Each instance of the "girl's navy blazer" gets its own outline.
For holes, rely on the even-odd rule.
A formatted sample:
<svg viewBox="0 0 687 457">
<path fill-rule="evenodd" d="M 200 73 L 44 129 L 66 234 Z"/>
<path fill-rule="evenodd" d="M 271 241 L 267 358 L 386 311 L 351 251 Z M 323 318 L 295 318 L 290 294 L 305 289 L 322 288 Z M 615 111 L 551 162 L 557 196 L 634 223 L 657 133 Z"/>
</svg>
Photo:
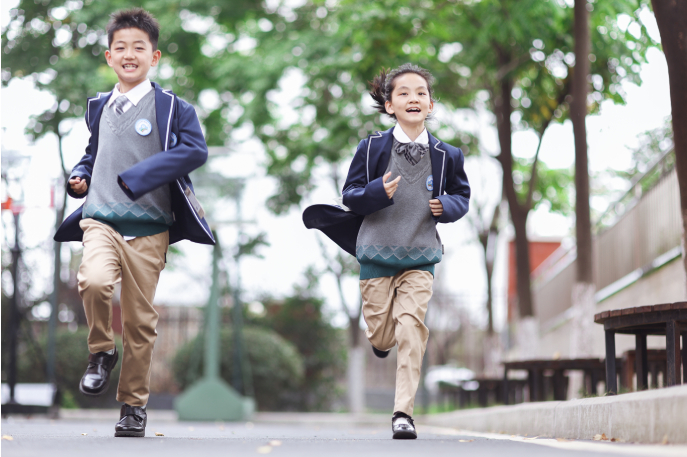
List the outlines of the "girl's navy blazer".
<svg viewBox="0 0 687 457">
<path fill-rule="evenodd" d="M 350 167 L 343 191 L 343 204 L 351 210 L 347 211 L 338 206 L 330 205 L 312 205 L 303 212 L 303 220 L 306 227 L 319 229 L 348 253 L 355 256 L 356 242 L 359 230 L 365 215 L 371 214 L 394 204 L 393 198 L 389 199 L 383 187 L 383 176 L 389 163 L 393 140 L 393 128 L 370 135 L 360 142 Z M 469 208 L 470 189 L 468 180 L 464 170 L 464 156 L 460 149 L 442 142 L 429 133 L 429 143 L 433 182 L 433 198 L 440 200 L 443 206 L 443 214 L 439 217 L 433 217 L 437 223 L 448 223 L 457 221 L 465 215 Z"/>
<path fill-rule="evenodd" d="M 174 221 L 169 230 L 169 240 L 170 244 L 186 239 L 197 243 L 215 245 L 215 240 L 193 193 L 193 188 L 188 173 L 204 164 L 208 156 L 207 146 L 194 108 L 170 91 L 162 89 L 157 83 L 152 83 L 155 93 L 156 119 L 163 151 L 136 164 L 117 177 L 119 185 L 128 197 L 134 201 L 149 192 L 164 185 L 170 185 Z M 88 99 L 85 119 L 91 134 L 85 155 L 73 169 L 70 178 L 79 177 L 86 180 L 89 187 L 98 149 L 100 118 L 112 92 L 108 92 Z M 82 215 L 83 206 L 67 217 L 54 236 L 55 241 L 62 242 L 83 240 L 83 232 L 79 225 Z M 67 182 L 67 193 L 74 198 L 84 198 L 88 192 L 79 195 L 74 192 Z M 126 183 L 127 188 L 121 183 Z"/>
</svg>

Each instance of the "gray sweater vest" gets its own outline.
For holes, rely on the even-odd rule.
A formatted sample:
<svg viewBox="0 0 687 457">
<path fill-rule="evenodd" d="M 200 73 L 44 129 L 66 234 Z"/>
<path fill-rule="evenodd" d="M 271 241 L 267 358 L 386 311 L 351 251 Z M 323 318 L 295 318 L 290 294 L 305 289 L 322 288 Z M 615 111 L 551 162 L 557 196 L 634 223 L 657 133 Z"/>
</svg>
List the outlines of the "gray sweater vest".
<svg viewBox="0 0 687 457">
<path fill-rule="evenodd" d="M 137 163 L 161 151 L 162 149 L 156 121 L 155 96 L 154 91 L 150 91 L 138 104 L 119 116 L 115 114 L 113 107 L 105 107 L 101 116 L 99 134 L 99 144 L 87 198 L 83 210 L 83 218 L 92 218 L 108 224 L 124 236 L 148 236 L 164 232 L 172 225 L 171 196 L 169 186 L 163 186 L 143 196 L 135 201 L 131 201 L 124 193 L 117 182 L 118 175 Z"/>
<path fill-rule="evenodd" d="M 361 267 L 360 280 L 379 277 L 392 276 L 405 269 L 425 270 L 434 274 L 434 265 L 442 260 L 442 244 L 428 204 L 432 198 L 431 179 L 432 172 L 430 154 L 426 153 L 416 165 L 411 165 L 402 154 L 397 153 L 397 142 L 395 138 L 390 160 L 386 172 L 391 171 L 391 176 L 387 182 L 400 175 L 401 179 L 393 198 L 394 204 L 365 217 L 359 232 L 356 245 L 356 255 Z"/>
</svg>

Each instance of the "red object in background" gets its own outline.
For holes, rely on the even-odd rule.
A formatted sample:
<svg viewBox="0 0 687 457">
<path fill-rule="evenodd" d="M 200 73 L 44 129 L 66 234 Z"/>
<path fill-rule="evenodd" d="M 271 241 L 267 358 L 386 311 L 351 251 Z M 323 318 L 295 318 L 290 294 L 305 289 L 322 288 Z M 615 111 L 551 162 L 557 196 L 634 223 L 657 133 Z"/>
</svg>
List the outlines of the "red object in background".
<svg viewBox="0 0 687 457">
<path fill-rule="evenodd" d="M 11 210 L 12 212 L 15 216 L 21 213 L 24 209 L 24 207 L 20 205 L 14 204 L 13 200 L 12 198 L 8 196 L 6 201 L 2 202 L 2 210 Z"/>
<path fill-rule="evenodd" d="M 512 322 L 517 314 L 517 282 L 515 252 L 515 241 L 511 240 L 509 244 L 508 269 L 508 322 Z M 530 240 L 529 244 L 530 264 L 530 274 L 538 267 L 555 251 L 560 247 L 561 243 L 560 239 L 552 239 L 550 240 Z"/>
</svg>

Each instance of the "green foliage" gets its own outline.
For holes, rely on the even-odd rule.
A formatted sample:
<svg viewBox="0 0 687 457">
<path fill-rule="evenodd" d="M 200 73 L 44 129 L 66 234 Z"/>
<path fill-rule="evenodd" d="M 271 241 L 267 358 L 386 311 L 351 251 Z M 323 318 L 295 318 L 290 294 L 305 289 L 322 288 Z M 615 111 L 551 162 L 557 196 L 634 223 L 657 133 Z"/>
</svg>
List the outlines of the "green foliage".
<svg viewBox="0 0 687 457">
<path fill-rule="evenodd" d="M 294 294 L 281 300 L 270 298 L 262 299 L 267 312 L 264 317 L 246 316 L 254 324 L 272 329 L 296 347 L 303 358 L 305 369 L 305 378 L 299 390 L 297 408 L 301 411 L 328 411 L 341 394 L 338 390 L 337 382 L 344 375 L 346 363 L 346 345 L 344 332 L 331 326 L 323 312 L 324 301 L 320 298 L 314 297 L 306 290 L 297 290 Z"/>
<path fill-rule="evenodd" d="M 253 376 L 252 380 L 258 409 L 270 411 L 292 409 L 304 375 L 303 359 L 293 345 L 274 332 L 264 328 L 245 326 L 243 332 L 246 352 Z M 202 356 L 196 349 L 203 347 L 195 342 L 199 338 L 205 338 L 201 333 L 196 339 L 189 341 L 178 350 L 173 361 L 173 370 L 176 381 L 182 390 L 201 377 L 204 363 Z M 224 329 L 221 333 L 221 351 L 220 374 L 225 381 L 231 384 L 233 368 L 233 331 Z M 191 367 L 198 367 L 197 371 Z"/>
<path fill-rule="evenodd" d="M 574 172 L 569 169 L 551 169 L 541 162 L 537 163 L 537 175 L 532 196 L 532 209 L 536 209 L 541 203 L 547 203 L 549 211 L 565 215 L 572 213 L 573 209 L 573 203 L 571 191 L 574 187 Z M 531 165 L 527 159 L 515 158 L 513 176 L 516 190 L 520 201 L 524 203 L 531 181 Z"/>
<path fill-rule="evenodd" d="M 116 395 L 116 388 L 120 373 L 123 347 L 120 338 L 116 338 L 116 343 L 120 359 L 111 374 L 111 382 L 107 392 L 100 397 L 86 397 L 80 393 L 78 386 L 88 364 L 89 349 L 87 344 L 88 328 L 81 328 L 73 333 L 66 330 L 58 331 L 56 337 L 56 371 L 58 386 L 62 394 L 62 400 L 68 406 L 74 406 L 74 402 L 81 407 L 92 406 L 103 406 L 112 403 Z M 47 382 L 46 373 L 47 332 L 43 332 L 35 341 L 25 331 L 21 335 L 20 351 L 18 355 L 17 382 L 36 383 L 42 383 Z"/>
</svg>

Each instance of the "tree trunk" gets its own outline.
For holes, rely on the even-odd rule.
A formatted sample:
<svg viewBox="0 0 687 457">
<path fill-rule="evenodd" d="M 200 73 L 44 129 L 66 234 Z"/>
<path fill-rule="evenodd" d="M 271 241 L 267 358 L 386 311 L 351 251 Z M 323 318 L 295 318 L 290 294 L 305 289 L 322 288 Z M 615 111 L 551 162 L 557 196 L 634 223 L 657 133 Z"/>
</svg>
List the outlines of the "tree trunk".
<svg viewBox="0 0 687 457">
<path fill-rule="evenodd" d="M 512 82 L 508 74 L 501 79 L 498 96 L 494 101 L 494 111 L 496 115 L 497 128 L 501 152 L 498 157 L 503 169 L 503 187 L 508 203 L 515 232 L 518 306 L 520 317 L 526 317 L 533 316 L 533 310 L 531 292 L 529 247 L 526 230 L 526 225 L 529 208 L 523 208 L 518 201 L 513 178 L 512 135 L 512 125 L 510 117 L 512 112 L 511 101 Z M 505 67 L 511 59 L 499 51 L 501 67 Z"/>
<path fill-rule="evenodd" d="M 590 46 L 587 4 L 587 0 L 576 0 L 574 8 L 575 62 L 572 93 L 573 99 L 571 106 L 571 118 L 573 124 L 575 147 L 576 219 L 577 257 L 577 283 L 593 284 L 592 247 L 592 241 L 589 198 L 589 180 L 586 129 L 585 123 L 587 112 L 588 77 L 590 65 L 588 57 Z"/>
<path fill-rule="evenodd" d="M 683 81 L 687 73 L 687 2 L 680 0 L 651 0 L 661 37 L 662 47 L 666 57 L 669 76 L 676 167 L 680 191 L 683 226 L 683 259 L 685 271 L 687 272 L 687 256 L 685 252 L 687 246 L 687 87 Z"/>
</svg>

